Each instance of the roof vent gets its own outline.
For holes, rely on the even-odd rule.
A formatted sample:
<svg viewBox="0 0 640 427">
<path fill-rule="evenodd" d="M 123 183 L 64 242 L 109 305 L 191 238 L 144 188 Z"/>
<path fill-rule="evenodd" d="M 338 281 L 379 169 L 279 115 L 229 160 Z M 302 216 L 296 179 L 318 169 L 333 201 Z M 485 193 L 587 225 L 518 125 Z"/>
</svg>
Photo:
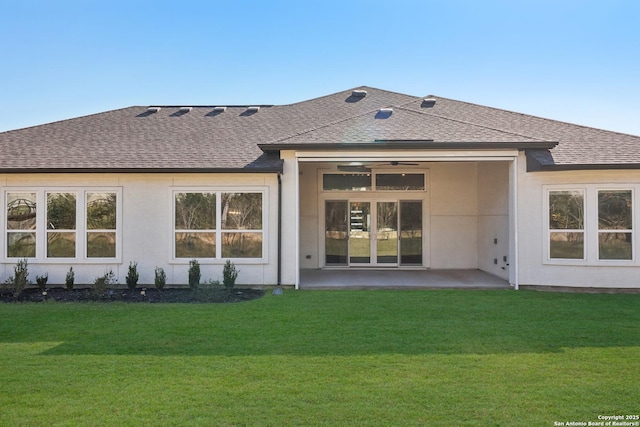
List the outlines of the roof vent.
<svg viewBox="0 0 640 427">
<path fill-rule="evenodd" d="M 161 110 L 161 107 L 148 107 L 146 111 L 148 114 L 152 114 L 157 112 Z"/>
<path fill-rule="evenodd" d="M 213 112 L 217 113 L 221 113 L 226 111 L 227 107 L 225 106 L 216 106 L 218 107 L 214 107 Z"/>
<path fill-rule="evenodd" d="M 184 107 L 180 107 L 179 110 L 180 113 L 185 114 L 191 111 L 192 111 L 193 107 L 188 107 L 182 106 Z"/>
<path fill-rule="evenodd" d="M 259 111 L 260 109 L 260 107 L 258 106 L 248 106 L 246 112 L 250 113 L 254 113 Z"/>
<path fill-rule="evenodd" d="M 361 98 L 365 97 L 367 95 L 367 91 L 365 90 L 353 90 L 351 96 Z"/>
<path fill-rule="evenodd" d="M 436 99 L 434 98 L 426 98 L 422 100 L 421 108 L 422 107 L 427 108 L 431 108 L 435 105 L 436 101 Z"/>
<path fill-rule="evenodd" d="M 385 119 L 389 118 L 392 114 L 393 112 L 393 108 L 389 107 L 385 108 L 380 108 L 376 114 L 375 117 L 377 119 Z"/>
</svg>

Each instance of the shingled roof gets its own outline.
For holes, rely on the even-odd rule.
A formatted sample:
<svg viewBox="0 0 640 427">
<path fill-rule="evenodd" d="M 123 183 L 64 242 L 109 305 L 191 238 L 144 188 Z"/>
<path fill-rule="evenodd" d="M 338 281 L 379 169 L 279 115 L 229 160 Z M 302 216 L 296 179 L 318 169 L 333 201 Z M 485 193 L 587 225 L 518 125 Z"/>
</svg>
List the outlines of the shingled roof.
<svg viewBox="0 0 640 427">
<path fill-rule="evenodd" d="M 143 106 L 130 107 L 23 129 L 0 133 L 0 172 L 76 172 L 80 171 L 161 172 L 275 172 L 283 170 L 278 151 L 284 149 L 368 149 L 373 147 L 399 149 L 409 146 L 422 149 L 445 148 L 515 148 L 527 150 L 534 168 L 543 169 L 583 167 L 635 167 L 640 165 L 640 137 L 615 133 L 438 97 L 417 97 L 366 87 L 361 87 L 298 103 L 279 106 L 264 105 L 251 109 L 246 106 L 229 106 L 222 111 L 211 106 L 162 106 L 156 111 Z"/>
</svg>

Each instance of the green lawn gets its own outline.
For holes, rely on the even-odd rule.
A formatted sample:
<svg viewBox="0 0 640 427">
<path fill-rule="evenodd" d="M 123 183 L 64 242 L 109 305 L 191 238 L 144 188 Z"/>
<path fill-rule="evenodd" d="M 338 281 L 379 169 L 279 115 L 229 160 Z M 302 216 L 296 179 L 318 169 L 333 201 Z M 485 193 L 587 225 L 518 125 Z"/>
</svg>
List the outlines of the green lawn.
<svg viewBox="0 0 640 427">
<path fill-rule="evenodd" d="M 640 413 L 640 295 L 568 294 L 521 291 L 291 291 L 245 303 L 221 305 L 215 304 L 0 304 L 0 426 L 134 426 L 193 425 L 250 426 L 317 425 L 428 426 L 473 425 L 553 426 L 555 421 L 598 421 L 598 415 Z"/>
</svg>

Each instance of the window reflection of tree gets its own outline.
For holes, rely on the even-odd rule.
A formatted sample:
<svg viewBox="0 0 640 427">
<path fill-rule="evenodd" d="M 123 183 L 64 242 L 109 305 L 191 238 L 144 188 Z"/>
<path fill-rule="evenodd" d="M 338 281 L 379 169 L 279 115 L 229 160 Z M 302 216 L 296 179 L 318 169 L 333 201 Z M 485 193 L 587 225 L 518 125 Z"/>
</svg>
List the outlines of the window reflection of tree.
<svg viewBox="0 0 640 427">
<path fill-rule="evenodd" d="M 47 197 L 47 229 L 52 230 L 74 230 L 76 227 L 76 195 L 72 193 L 49 193 Z"/>
<path fill-rule="evenodd" d="M 262 227 L 262 193 L 223 193 L 221 199 L 222 208 L 221 217 L 222 229 L 229 230 L 260 230 Z"/>
<path fill-rule="evenodd" d="M 210 230 L 215 229 L 216 203 L 216 193 L 179 193 L 176 195 L 175 210 L 175 223 L 176 229 L 189 230 Z"/>
<path fill-rule="evenodd" d="M 23 197 L 12 200 L 7 204 L 7 224 L 9 229 L 22 230 L 31 230 L 36 228 L 36 219 L 37 211 L 35 199 L 35 194 L 30 198 Z"/>
<path fill-rule="evenodd" d="M 600 191 L 598 195 L 599 223 L 599 229 L 631 229 L 632 224 L 631 213 L 631 191 Z"/>
<path fill-rule="evenodd" d="M 103 194 L 97 194 L 89 195 L 89 200 L 87 203 L 87 223 L 88 229 L 96 230 L 103 229 L 116 229 L 116 193 L 105 193 Z"/>
<path fill-rule="evenodd" d="M 551 192 L 549 199 L 550 223 L 550 229 L 583 229 L 584 225 L 584 215 L 583 196 L 581 192 L 576 192 L 564 191 L 562 192 Z"/>
</svg>

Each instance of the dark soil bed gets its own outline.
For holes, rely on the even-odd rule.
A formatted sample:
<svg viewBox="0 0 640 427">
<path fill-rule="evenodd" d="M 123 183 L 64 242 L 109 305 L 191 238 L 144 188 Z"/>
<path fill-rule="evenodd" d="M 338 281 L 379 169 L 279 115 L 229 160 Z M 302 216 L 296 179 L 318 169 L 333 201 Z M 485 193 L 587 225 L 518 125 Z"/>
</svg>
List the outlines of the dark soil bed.
<svg viewBox="0 0 640 427">
<path fill-rule="evenodd" d="M 223 303 L 249 301 L 264 296 L 264 291 L 260 289 L 245 289 L 241 288 L 235 289 L 230 293 L 223 289 L 206 289 L 194 290 L 182 288 L 172 288 L 159 290 L 155 288 L 138 288 L 134 290 L 124 289 L 111 289 L 99 294 L 92 289 L 79 289 L 67 290 L 63 288 L 48 288 L 45 294 L 38 288 L 27 288 L 16 298 L 10 293 L 4 292 L 0 293 L 0 301 L 8 303 L 17 302 L 110 302 L 145 303 Z"/>
</svg>

